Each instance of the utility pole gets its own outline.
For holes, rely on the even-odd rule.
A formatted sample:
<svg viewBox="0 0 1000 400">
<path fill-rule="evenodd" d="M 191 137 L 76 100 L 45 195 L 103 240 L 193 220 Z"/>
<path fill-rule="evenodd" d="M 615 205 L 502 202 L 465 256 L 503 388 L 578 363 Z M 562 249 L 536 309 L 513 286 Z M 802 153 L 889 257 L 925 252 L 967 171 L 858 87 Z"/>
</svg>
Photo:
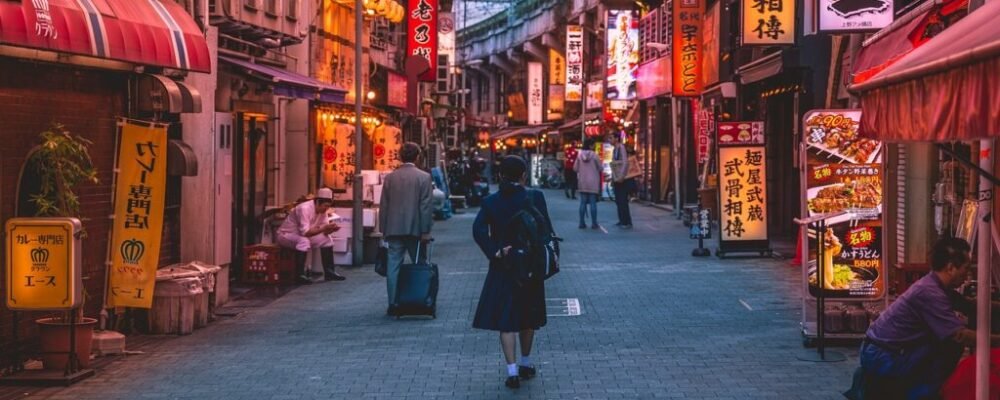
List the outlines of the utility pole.
<svg viewBox="0 0 1000 400">
<path fill-rule="evenodd" d="M 363 130 L 362 103 L 364 96 L 362 79 L 364 74 L 362 61 L 363 51 L 363 27 L 364 19 L 363 0 L 355 0 L 355 119 L 355 133 L 354 137 L 355 151 L 355 173 L 352 185 L 353 198 L 352 219 L 352 264 L 360 267 L 363 263 L 363 211 L 362 204 L 364 188 L 362 173 L 362 152 Z"/>
</svg>

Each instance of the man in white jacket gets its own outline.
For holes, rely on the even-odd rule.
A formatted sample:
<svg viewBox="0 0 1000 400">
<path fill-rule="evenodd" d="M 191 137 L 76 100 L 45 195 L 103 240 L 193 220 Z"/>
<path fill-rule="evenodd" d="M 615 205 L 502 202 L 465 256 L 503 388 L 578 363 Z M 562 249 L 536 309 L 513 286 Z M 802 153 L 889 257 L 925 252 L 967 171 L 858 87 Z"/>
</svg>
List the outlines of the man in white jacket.
<svg viewBox="0 0 1000 400">
<path fill-rule="evenodd" d="M 295 250 L 295 262 L 298 282 L 304 284 L 312 283 L 305 271 L 305 261 L 309 250 L 319 248 L 323 264 L 325 281 L 334 280 L 341 281 L 347 279 L 335 272 L 333 249 L 333 241 L 329 235 L 340 229 L 338 225 L 328 221 L 327 211 L 333 204 L 333 194 L 330 188 L 322 188 L 317 191 L 316 197 L 311 201 L 302 202 L 293 208 L 278 230 L 278 244 L 283 247 Z"/>
</svg>

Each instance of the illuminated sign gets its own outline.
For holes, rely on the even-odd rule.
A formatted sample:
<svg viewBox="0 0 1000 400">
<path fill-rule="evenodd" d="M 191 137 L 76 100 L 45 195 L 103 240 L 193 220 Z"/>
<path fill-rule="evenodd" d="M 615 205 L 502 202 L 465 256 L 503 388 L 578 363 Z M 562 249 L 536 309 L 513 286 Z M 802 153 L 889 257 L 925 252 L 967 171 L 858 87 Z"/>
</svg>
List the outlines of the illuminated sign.
<svg viewBox="0 0 1000 400">
<path fill-rule="evenodd" d="M 566 46 L 566 81 L 565 100 L 574 102 L 582 101 L 584 80 L 583 67 L 583 27 L 576 25 L 567 25 Z"/>
<path fill-rule="evenodd" d="M 81 228 L 80 220 L 73 218 L 11 218 L 6 224 L 6 251 L 7 275 L 6 279 L 7 307 L 12 310 L 69 310 L 82 305 L 81 249 L 79 235 Z"/>
<path fill-rule="evenodd" d="M 890 25 L 893 21 L 893 2 L 888 0 L 819 0 L 818 4 L 819 30 L 830 32 L 855 32 L 876 31 Z"/>
<path fill-rule="evenodd" d="M 636 76 L 639 59 L 639 10 L 608 10 L 606 16 L 607 38 L 607 82 L 606 97 L 610 100 L 633 100 L 636 96 Z"/>
<path fill-rule="evenodd" d="M 674 0 L 672 4 L 673 10 L 672 16 L 673 22 L 673 92 L 673 96 L 699 96 L 703 88 L 702 67 L 703 47 L 702 38 L 704 6 L 704 0 Z"/>
<path fill-rule="evenodd" d="M 438 0 L 409 0 L 407 10 L 408 45 L 407 49 L 408 55 L 416 55 L 424 57 L 429 63 L 430 69 L 420 76 L 422 81 L 436 81 L 438 52 L 438 20 L 437 16 Z"/>
<path fill-rule="evenodd" d="M 538 62 L 529 62 L 528 65 L 528 117 L 527 124 L 532 125 L 541 124 L 543 116 L 543 85 L 542 81 L 543 67 L 542 63 Z"/>
<path fill-rule="evenodd" d="M 566 85 L 566 75 L 565 58 L 557 51 L 550 49 L 549 52 L 549 85 Z"/>
<path fill-rule="evenodd" d="M 883 235 L 882 223 L 883 193 L 881 154 L 882 143 L 859 136 L 858 131 L 861 115 L 861 110 L 814 110 L 805 114 L 803 124 L 806 149 L 804 175 L 805 186 L 803 195 L 809 217 L 840 212 L 846 213 L 827 220 L 828 232 L 824 240 L 825 258 L 817 260 L 818 241 L 814 238 L 804 242 L 802 252 L 809 255 L 809 267 L 804 269 L 804 282 L 808 282 L 807 291 L 814 296 L 823 288 L 825 296 L 832 298 L 872 299 L 884 296 L 886 285 L 886 274 L 882 243 Z M 821 286 L 817 280 L 817 268 L 823 268 L 824 281 Z"/>
<path fill-rule="evenodd" d="M 638 73 L 639 80 L 637 84 L 637 98 L 643 100 L 670 93 L 672 88 L 672 61 L 670 57 L 662 57 L 646 63 L 639 66 Z"/>
<path fill-rule="evenodd" d="M 768 241 L 767 212 L 767 177 L 766 154 L 763 136 L 755 137 L 750 131 L 756 123 L 750 122 L 737 122 L 735 123 L 719 123 L 719 142 L 720 228 L 720 239 L 723 245 L 727 242 Z M 737 132 L 733 133 L 730 128 L 734 128 Z"/>
<path fill-rule="evenodd" d="M 795 34 L 795 0 L 742 0 L 742 17 L 741 36 L 743 44 L 752 45 L 769 45 L 794 44 Z"/>
<path fill-rule="evenodd" d="M 706 87 L 719 81 L 720 33 L 721 10 L 721 2 L 715 2 L 708 10 L 704 19 L 703 52 L 704 59 L 702 63 L 703 71 L 703 83 Z"/>
<path fill-rule="evenodd" d="M 602 107 L 603 103 L 604 81 L 596 81 L 587 83 L 587 92 L 586 109 L 598 109 Z"/>
<path fill-rule="evenodd" d="M 387 79 L 388 83 L 387 88 L 388 94 L 386 100 L 388 106 L 404 109 L 407 107 L 407 91 L 408 83 L 405 76 L 389 71 L 387 74 Z"/>
<path fill-rule="evenodd" d="M 118 161 L 114 195 L 114 215 L 110 253 L 111 260 L 107 289 L 107 305 L 113 307 L 151 308 L 160 252 L 161 236 L 163 228 L 166 185 L 167 143 L 167 125 L 162 124 L 121 119 L 119 123 L 119 136 Z"/>
</svg>

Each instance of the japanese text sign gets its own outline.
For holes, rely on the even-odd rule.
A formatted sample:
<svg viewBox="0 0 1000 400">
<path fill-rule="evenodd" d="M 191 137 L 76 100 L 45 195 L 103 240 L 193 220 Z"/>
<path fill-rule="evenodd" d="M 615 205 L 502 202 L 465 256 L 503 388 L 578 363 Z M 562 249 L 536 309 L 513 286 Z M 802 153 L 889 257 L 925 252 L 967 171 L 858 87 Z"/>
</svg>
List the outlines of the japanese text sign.
<svg viewBox="0 0 1000 400">
<path fill-rule="evenodd" d="M 126 307 L 151 308 L 160 252 L 161 237 L 164 220 L 164 206 L 166 187 L 167 147 L 167 125 L 127 120 L 119 120 L 120 127 L 114 200 L 115 215 L 110 246 L 110 265 L 106 299 L 109 307 Z"/>
<path fill-rule="evenodd" d="M 373 135 L 373 147 L 374 169 L 380 171 L 391 171 L 395 169 L 400 165 L 399 154 L 403 141 L 402 132 L 399 128 L 390 125 L 384 124 L 374 130 Z"/>
<path fill-rule="evenodd" d="M 702 69 L 703 45 L 702 39 L 703 29 L 704 0 L 674 0 L 672 4 L 673 10 L 672 16 L 673 22 L 673 47 L 672 51 L 673 63 L 673 96 L 699 96 L 703 88 Z"/>
<path fill-rule="evenodd" d="M 387 74 L 387 79 L 388 83 L 387 88 L 388 93 L 386 101 L 388 106 L 404 109 L 407 107 L 407 93 L 408 83 L 405 76 L 389 71 Z"/>
<path fill-rule="evenodd" d="M 826 220 L 828 232 L 824 238 L 824 258 L 818 258 L 819 242 L 814 238 L 803 243 L 803 254 L 809 255 L 809 265 L 804 280 L 811 295 L 815 296 L 821 286 L 826 296 L 831 298 L 872 299 L 882 297 L 885 292 L 886 269 L 883 258 L 882 231 L 883 187 L 881 157 L 881 143 L 860 136 L 857 130 L 861 116 L 861 110 L 814 110 L 805 114 L 803 121 L 805 158 L 804 197 L 809 217 L 840 212 L 846 213 Z M 822 286 L 817 281 L 817 268 L 824 269 Z"/>
<path fill-rule="evenodd" d="M 79 236 L 81 229 L 80 221 L 74 218 L 11 218 L 6 224 L 6 256 L 7 272 L 6 281 L 7 307 L 12 310 L 70 310 L 82 304 L 81 247 Z"/>
<path fill-rule="evenodd" d="M 829 32 L 854 32 L 877 31 L 891 24 L 894 17 L 893 2 L 889 0 L 841 1 L 827 0 L 819 0 L 818 7 L 819 30 Z"/>
<path fill-rule="evenodd" d="M 320 118 L 317 125 L 319 130 L 318 138 L 322 147 L 322 184 L 330 188 L 348 190 L 352 188 L 355 174 L 355 167 L 354 162 L 356 149 L 354 140 L 355 125 L 340 123 Z"/>
<path fill-rule="evenodd" d="M 408 55 L 418 55 L 427 58 L 430 69 L 421 75 L 421 81 L 436 81 L 437 70 L 438 38 L 437 16 L 438 10 L 438 0 L 409 0 L 407 10 L 408 45 L 407 50 Z"/>
<path fill-rule="evenodd" d="M 795 0 L 742 0 L 742 13 L 741 36 L 743 44 L 758 45 L 771 45 L 794 44 L 795 34 Z"/>
<path fill-rule="evenodd" d="M 603 81 L 597 81 L 593 82 L 589 82 L 587 86 L 587 92 L 586 107 L 588 110 L 593 109 L 598 109 L 603 106 L 604 94 L 604 88 Z"/>
<path fill-rule="evenodd" d="M 582 101 L 584 80 L 583 67 L 584 62 L 583 43 L 583 27 L 576 25 L 567 25 L 566 46 L 566 81 L 565 100 L 573 102 Z"/>
<path fill-rule="evenodd" d="M 767 177 L 766 154 L 764 143 L 721 141 L 724 124 L 719 123 L 720 136 L 719 140 L 720 210 L 720 240 L 725 241 L 763 241 L 768 239 L 767 212 Z M 751 125 L 751 122 L 739 122 L 735 124 Z"/>
<path fill-rule="evenodd" d="M 527 124 L 532 125 L 541 124 L 543 115 L 543 65 L 539 62 L 528 62 L 528 91 L 527 95 L 528 105 L 528 117 Z"/>
<path fill-rule="evenodd" d="M 549 85 L 564 85 L 566 82 L 566 75 L 565 58 L 557 51 L 550 49 L 549 52 Z"/>
<path fill-rule="evenodd" d="M 637 71 L 639 60 L 639 10 L 609 10 L 606 17 L 607 37 L 607 82 L 606 97 L 610 100 L 633 100 L 636 96 L 636 87 Z"/>
</svg>

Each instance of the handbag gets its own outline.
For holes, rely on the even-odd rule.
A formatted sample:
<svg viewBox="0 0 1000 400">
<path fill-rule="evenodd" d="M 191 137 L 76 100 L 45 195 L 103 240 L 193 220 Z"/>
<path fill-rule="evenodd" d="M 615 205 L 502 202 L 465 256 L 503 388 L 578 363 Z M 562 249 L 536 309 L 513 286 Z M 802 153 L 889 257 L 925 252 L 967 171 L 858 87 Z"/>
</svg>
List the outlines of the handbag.
<svg viewBox="0 0 1000 400">
<path fill-rule="evenodd" d="M 388 248 L 384 246 L 379 246 L 376 256 L 376 260 L 374 270 L 377 274 L 383 277 L 387 277 L 388 252 Z"/>
<path fill-rule="evenodd" d="M 635 157 L 630 157 L 629 159 L 627 171 L 625 174 L 624 179 L 630 179 L 642 175 L 642 171 L 637 158 Z"/>
</svg>

